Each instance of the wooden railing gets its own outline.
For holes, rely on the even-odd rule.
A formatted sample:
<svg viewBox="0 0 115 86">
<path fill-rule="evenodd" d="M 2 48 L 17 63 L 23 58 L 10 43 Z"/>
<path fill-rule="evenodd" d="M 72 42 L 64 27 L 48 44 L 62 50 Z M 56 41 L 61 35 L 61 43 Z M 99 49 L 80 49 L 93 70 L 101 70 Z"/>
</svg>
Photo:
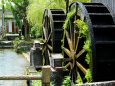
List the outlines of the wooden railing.
<svg viewBox="0 0 115 86">
<path fill-rule="evenodd" d="M 42 85 L 40 86 L 50 86 L 50 68 L 52 67 L 48 66 L 42 66 L 42 74 L 39 74 L 38 76 L 37 72 L 34 67 L 30 67 L 28 70 L 29 73 L 26 75 L 0 75 L 0 80 L 41 80 L 42 81 Z M 29 75 L 28 76 L 28 74 L 29 74 Z"/>
</svg>

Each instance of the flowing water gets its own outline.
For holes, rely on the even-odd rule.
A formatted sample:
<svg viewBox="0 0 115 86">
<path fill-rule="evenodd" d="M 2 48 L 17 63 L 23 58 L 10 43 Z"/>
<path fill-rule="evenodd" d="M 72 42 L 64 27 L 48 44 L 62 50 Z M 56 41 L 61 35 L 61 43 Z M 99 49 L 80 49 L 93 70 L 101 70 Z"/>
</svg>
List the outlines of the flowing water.
<svg viewBox="0 0 115 86">
<path fill-rule="evenodd" d="M 10 49 L 11 50 L 5 49 L 1 50 L 0 51 L 0 75 L 22 75 L 26 74 L 26 67 L 30 65 L 29 64 L 27 61 L 22 55 L 15 53 L 15 51 L 14 51 Z M 26 81 L 22 80 L 24 81 L 18 80 L 12 80 L 14 81 L 10 80 L 11 81 L 5 80 L 0 80 L 0 86 L 27 86 Z"/>
</svg>

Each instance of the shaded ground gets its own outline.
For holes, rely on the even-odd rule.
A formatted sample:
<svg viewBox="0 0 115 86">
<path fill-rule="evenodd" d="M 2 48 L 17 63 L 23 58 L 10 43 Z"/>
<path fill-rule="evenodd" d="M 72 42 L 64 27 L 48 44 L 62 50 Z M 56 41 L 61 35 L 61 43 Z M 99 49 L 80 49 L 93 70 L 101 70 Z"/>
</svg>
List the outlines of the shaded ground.
<svg viewBox="0 0 115 86">
<path fill-rule="evenodd" d="M 25 58 L 21 55 L 19 55 L 12 50 L 8 50 L 4 49 L 6 50 L 0 50 L 0 75 L 22 75 L 26 74 L 26 68 L 29 64 Z M 21 81 L 19 80 L 15 81 L 17 80 L 11 81 L 0 80 L 0 86 L 27 86 L 26 83 L 26 81 Z"/>
</svg>

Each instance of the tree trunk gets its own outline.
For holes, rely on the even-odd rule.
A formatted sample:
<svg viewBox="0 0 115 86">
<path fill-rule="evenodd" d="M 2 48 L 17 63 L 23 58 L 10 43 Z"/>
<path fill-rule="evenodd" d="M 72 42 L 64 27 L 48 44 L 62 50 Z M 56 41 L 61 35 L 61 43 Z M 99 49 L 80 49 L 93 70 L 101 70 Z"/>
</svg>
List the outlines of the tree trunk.
<svg viewBox="0 0 115 86">
<path fill-rule="evenodd" d="M 25 39 L 28 40 L 30 39 L 30 29 L 28 21 L 25 19 L 23 21 L 25 29 Z"/>
</svg>

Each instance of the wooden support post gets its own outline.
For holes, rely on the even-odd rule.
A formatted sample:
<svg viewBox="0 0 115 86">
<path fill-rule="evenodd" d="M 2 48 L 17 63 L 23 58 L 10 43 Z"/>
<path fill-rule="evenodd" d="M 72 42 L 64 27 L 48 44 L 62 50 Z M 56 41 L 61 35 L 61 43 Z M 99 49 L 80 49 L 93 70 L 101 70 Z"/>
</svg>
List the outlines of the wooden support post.
<svg viewBox="0 0 115 86">
<path fill-rule="evenodd" d="M 50 86 L 50 75 L 51 69 L 50 68 L 52 67 L 48 66 L 43 66 L 42 69 L 42 86 Z"/>
</svg>

